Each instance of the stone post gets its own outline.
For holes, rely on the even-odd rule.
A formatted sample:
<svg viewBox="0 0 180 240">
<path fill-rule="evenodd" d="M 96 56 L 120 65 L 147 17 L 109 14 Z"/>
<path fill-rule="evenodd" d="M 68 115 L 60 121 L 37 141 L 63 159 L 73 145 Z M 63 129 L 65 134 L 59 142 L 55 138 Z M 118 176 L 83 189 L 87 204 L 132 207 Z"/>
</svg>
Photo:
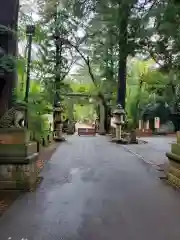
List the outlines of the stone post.
<svg viewBox="0 0 180 240">
<path fill-rule="evenodd" d="M 145 124 L 145 129 L 148 130 L 149 130 L 149 120 L 147 120 Z"/>
<path fill-rule="evenodd" d="M 3 30 L 1 26 L 0 33 L 0 58 L 4 58 L 11 57 L 12 60 L 13 59 L 12 57 L 16 58 L 17 54 L 17 36 L 16 34 L 18 18 L 19 6 L 19 0 L 2 0 L 1 2 L 0 13 L 0 25 L 4 26 Z M 0 116 L 1 116 L 12 106 L 12 102 L 14 93 L 14 89 L 16 85 L 17 75 L 17 69 L 14 68 L 13 63 L 12 64 L 10 69 L 0 69 Z"/>
<path fill-rule="evenodd" d="M 143 126 L 143 121 L 141 120 L 139 120 L 139 130 L 142 130 Z"/>
<path fill-rule="evenodd" d="M 156 130 L 157 133 L 160 127 L 160 118 L 159 117 L 155 117 L 154 120 L 154 127 Z"/>
</svg>

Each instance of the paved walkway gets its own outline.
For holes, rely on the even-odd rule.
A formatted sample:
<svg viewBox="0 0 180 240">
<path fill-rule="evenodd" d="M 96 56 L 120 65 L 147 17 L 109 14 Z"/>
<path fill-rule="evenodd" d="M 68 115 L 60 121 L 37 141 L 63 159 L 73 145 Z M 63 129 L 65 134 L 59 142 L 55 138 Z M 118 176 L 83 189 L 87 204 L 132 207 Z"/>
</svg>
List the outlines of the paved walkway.
<svg viewBox="0 0 180 240">
<path fill-rule="evenodd" d="M 146 137 L 142 138 L 142 139 L 147 141 L 153 148 L 159 151 L 161 151 L 165 152 L 169 151 L 171 147 L 171 143 L 174 142 L 176 142 L 176 137 L 174 136 L 154 136 L 150 137 Z"/>
<path fill-rule="evenodd" d="M 128 152 L 121 146 L 108 142 L 106 137 L 82 137 L 74 136 L 69 138 L 68 142 L 62 144 L 57 150 L 53 156 L 51 161 L 47 164 L 43 173 L 45 178 L 37 191 L 33 193 L 28 193 L 22 198 L 15 202 L 13 206 L 0 218 L 0 240 L 19 240 L 23 239 L 34 240 L 118 240 L 179 240 L 180 236 L 180 194 L 159 180 L 157 173 L 150 165 L 145 164 L 132 154 Z"/>
<path fill-rule="evenodd" d="M 172 142 L 176 142 L 176 138 L 175 137 L 167 136 L 153 136 L 151 137 L 147 137 L 139 138 L 148 142 L 147 144 L 132 145 L 128 145 L 123 148 L 125 148 L 129 150 L 136 155 L 141 158 L 145 160 L 144 161 L 156 167 L 157 166 L 166 167 L 168 163 L 168 160 L 165 153 L 171 150 L 171 144 Z"/>
</svg>

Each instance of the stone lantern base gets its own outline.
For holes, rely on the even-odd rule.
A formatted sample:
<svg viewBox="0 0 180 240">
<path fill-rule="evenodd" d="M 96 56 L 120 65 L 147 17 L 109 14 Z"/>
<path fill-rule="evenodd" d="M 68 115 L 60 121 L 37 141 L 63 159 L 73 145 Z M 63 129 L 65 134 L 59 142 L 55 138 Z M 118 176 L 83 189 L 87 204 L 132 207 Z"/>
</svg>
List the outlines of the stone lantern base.
<svg viewBox="0 0 180 240">
<path fill-rule="evenodd" d="M 62 127 L 63 129 L 63 124 L 56 124 L 56 129 L 54 131 L 54 141 L 65 141 L 65 137 L 64 139 L 63 134 Z"/>
<path fill-rule="evenodd" d="M 127 141 L 123 138 L 122 137 L 122 126 L 124 123 L 124 111 L 121 105 L 122 104 L 118 104 L 116 107 L 115 112 L 114 110 L 113 114 L 115 118 L 114 124 L 116 125 L 116 137 L 111 141 L 119 144 L 125 144 Z"/>
<path fill-rule="evenodd" d="M 127 144 L 128 143 L 127 139 L 123 138 L 122 135 L 123 137 L 121 127 L 122 127 L 120 123 L 115 122 L 116 126 L 116 137 L 112 139 L 113 144 L 114 143 L 121 144 Z"/>
<path fill-rule="evenodd" d="M 63 136 L 63 131 L 62 116 L 61 116 L 63 111 L 63 107 L 62 107 L 61 103 L 58 102 L 56 105 L 56 107 L 54 109 L 54 121 L 53 119 L 54 123 L 54 133 L 53 135 L 54 141 L 65 141 L 65 138 Z"/>
<path fill-rule="evenodd" d="M 38 169 L 36 163 L 38 159 L 38 150 L 37 143 L 29 141 L 29 132 L 25 129 L 9 128 L 7 129 L 0 129 L 0 189 L 3 190 L 9 189 L 26 190 L 30 189 L 36 185 L 38 178 Z"/>
<path fill-rule="evenodd" d="M 122 131 L 122 127 L 125 126 L 125 112 L 121 105 L 122 104 L 118 104 L 114 112 L 115 120 L 114 124 L 116 125 L 116 137 L 112 139 L 112 143 L 113 142 L 120 144 L 137 144 L 138 142 L 138 140 L 136 138 L 136 131 L 132 131 L 129 133 L 123 133 Z"/>
<path fill-rule="evenodd" d="M 126 139 L 120 138 L 122 139 L 113 138 L 111 142 L 119 144 L 128 144 L 128 141 Z"/>
</svg>

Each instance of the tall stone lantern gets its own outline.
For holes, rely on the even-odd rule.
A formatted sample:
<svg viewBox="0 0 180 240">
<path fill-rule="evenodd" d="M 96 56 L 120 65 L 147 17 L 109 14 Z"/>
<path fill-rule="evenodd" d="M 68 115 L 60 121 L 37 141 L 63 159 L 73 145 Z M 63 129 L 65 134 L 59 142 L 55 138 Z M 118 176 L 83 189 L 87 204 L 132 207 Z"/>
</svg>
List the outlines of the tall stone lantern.
<svg viewBox="0 0 180 240">
<path fill-rule="evenodd" d="M 63 141 L 66 139 L 63 136 L 63 130 L 62 132 L 63 124 L 62 119 L 63 105 L 59 102 L 57 102 L 54 108 L 54 114 L 53 112 L 54 116 L 54 140 L 57 141 Z"/>
<path fill-rule="evenodd" d="M 116 138 L 112 141 L 115 141 L 117 143 L 121 143 L 123 142 L 122 135 L 122 126 L 124 125 L 125 121 L 125 112 L 122 106 L 120 105 L 122 104 L 118 104 L 116 107 L 116 108 L 113 113 L 115 119 L 114 123 L 116 124 Z"/>
</svg>

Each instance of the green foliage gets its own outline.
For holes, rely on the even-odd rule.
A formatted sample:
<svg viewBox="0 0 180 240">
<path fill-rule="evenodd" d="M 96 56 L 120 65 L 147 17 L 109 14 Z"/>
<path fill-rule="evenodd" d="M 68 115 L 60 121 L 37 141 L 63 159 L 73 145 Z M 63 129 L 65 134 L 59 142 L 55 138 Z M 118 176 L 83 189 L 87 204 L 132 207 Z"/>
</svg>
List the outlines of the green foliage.
<svg viewBox="0 0 180 240">
<path fill-rule="evenodd" d="M 47 101 L 46 97 L 46 93 L 42 91 L 40 84 L 34 80 L 32 80 L 30 89 L 28 105 L 27 104 L 28 110 L 28 126 L 30 131 L 36 140 L 39 141 L 44 137 L 47 135 L 49 127 L 48 119 L 46 115 L 48 113 L 52 114 L 52 108 L 51 104 Z M 16 95 L 18 100 L 22 102 L 24 101 L 24 92 L 21 87 L 20 82 L 16 90 L 17 90 Z"/>
<path fill-rule="evenodd" d="M 70 20 L 65 16 L 65 12 L 60 10 L 58 12 L 55 5 L 42 0 L 38 2 L 38 7 L 42 6 L 39 13 L 39 19 L 36 23 L 36 33 L 33 38 L 31 71 L 33 78 L 30 83 L 30 89 L 28 105 L 28 123 L 30 131 L 32 132 L 35 138 L 39 140 L 46 135 L 49 128 L 46 114 L 52 114 L 55 97 L 56 92 L 60 97 L 62 93 L 71 91 L 68 83 L 63 82 L 69 71 L 73 62 L 67 58 L 69 51 L 66 47 L 60 46 L 59 52 L 57 53 L 55 37 L 56 34 L 61 35 L 67 36 L 71 31 L 69 26 L 66 22 Z M 27 48 L 25 47 L 24 55 L 19 56 L 17 64 L 19 81 L 16 90 L 17 100 L 24 101 L 26 81 L 26 59 Z M 20 43 L 24 43 L 25 39 L 25 30 L 26 24 L 32 21 L 29 12 L 25 11 L 24 4 L 20 12 L 19 25 L 19 37 Z M 27 1 L 27 9 L 32 9 Z M 51 3 L 56 3 L 52 0 Z"/>
<path fill-rule="evenodd" d="M 79 104 L 77 105 L 76 103 L 74 113 L 74 115 L 75 120 L 87 121 L 86 120 L 90 121 L 94 120 L 96 115 L 95 111 L 94 106 L 89 104 L 90 105 L 83 105 Z"/>
<path fill-rule="evenodd" d="M 0 57 L 0 71 L 3 72 L 12 72 L 15 68 L 15 64 L 16 62 L 13 56 L 7 55 L 3 55 L 5 56 Z"/>
<path fill-rule="evenodd" d="M 171 0 L 157 1 L 151 0 L 147 1 L 125 0 L 121 1 L 117 0 L 89 0 L 85 1 L 77 0 L 72 1 L 68 0 L 62 0 L 60 5 L 58 0 L 37 0 L 40 19 L 37 25 L 37 33 L 34 41 L 37 47 L 37 60 L 32 62 L 32 66 L 35 77 L 39 85 L 39 90 L 31 89 L 31 98 L 36 100 L 35 106 L 36 110 L 30 110 L 36 114 L 47 112 L 43 106 L 52 105 L 54 100 L 55 88 L 58 88 L 58 92 L 59 96 L 67 92 L 76 92 L 94 94 L 101 93 L 102 98 L 105 105 L 116 105 L 117 86 L 118 78 L 120 81 L 120 87 L 124 79 L 119 78 L 122 72 L 126 73 L 124 78 L 127 77 L 126 98 L 126 109 L 130 124 L 136 124 L 139 119 L 146 109 L 150 109 L 151 116 L 157 114 L 156 109 L 158 103 L 162 106 L 168 105 L 171 111 L 178 112 L 178 104 L 180 101 L 180 76 L 179 71 L 180 67 L 179 63 L 180 37 L 180 4 L 176 1 Z M 59 41 L 60 47 L 60 61 L 57 68 L 56 61 L 55 42 L 53 38 L 54 34 L 60 36 L 63 41 Z M 24 67 L 23 62 L 19 58 L 18 65 L 18 71 L 21 82 L 21 95 L 24 90 Z M 87 115 L 91 108 L 76 107 L 76 117 Z M 67 79 L 71 68 L 75 62 L 81 65 L 71 77 Z M 164 120 L 168 117 L 162 107 L 163 111 L 158 112 Z M 21 14 L 21 24 L 20 28 L 23 29 L 24 18 Z M 122 62 L 127 60 L 127 74 L 125 67 Z M 20 33 L 21 39 L 25 36 Z M 58 84 L 57 81 L 57 75 L 59 79 Z M 79 100 L 80 105 L 83 100 Z M 82 36 L 78 35 L 80 31 Z"/>
<path fill-rule="evenodd" d="M 135 61 L 133 65 L 131 61 L 131 67 L 128 73 L 128 77 L 127 96 L 127 106 L 128 118 L 132 120 L 137 124 L 138 120 L 143 117 L 148 118 L 152 120 L 156 116 L 161 118 L 162 123 L 167 121 L 170 117 L 170 111 L 173 112 L 177 101 L 177 96 L 173 94 L 172 87 L 172 80 L 173 74 L 166 74 L 161 72 L 159 68 L 152 68 L 152 62 L 146 61 Z M 179 84 L 178 77 L 173 83 L 176 89 Z"/>
</svg>

